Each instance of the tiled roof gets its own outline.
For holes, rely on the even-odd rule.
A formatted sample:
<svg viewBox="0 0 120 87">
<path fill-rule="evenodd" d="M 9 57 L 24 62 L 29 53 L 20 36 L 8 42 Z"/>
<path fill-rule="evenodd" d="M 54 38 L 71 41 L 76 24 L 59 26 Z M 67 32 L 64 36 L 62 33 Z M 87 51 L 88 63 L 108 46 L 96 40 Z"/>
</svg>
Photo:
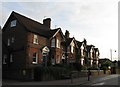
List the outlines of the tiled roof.
<svg viewBox="0 0 120 87">
<path fill-rule="evenodd" d="M 95 47 L 92 45 L 87 45 L 86 48 L 88 52 L 90 51 L 92 47 Z"/>
<path fill-rule="evenodd" d="M 74 38 L 68 38 L 66 41 L 67 46 L 69 46 L 73 39 Z"/>
<path fill-rule="evenodd" d="M 98 48 L 94 48 L 95 52 L 98 51 Z"/>
<path fill-rule="evenodd" d="M 83 42 L 77 41 L 76 41 L 79 48 L 80 48 Z"/>
<path fill-rule="evenodd" d="M 25 28 L 25 29 L 29 31 L 40 35 L 45 37 L 49 38 L 55 34 L 59 29 L 56 29 L 52 30 L 44 25 L 27 17 L 24 16 L 13 11 L 11 15 L 14 15 L 17 19 Z"/>
</svg>

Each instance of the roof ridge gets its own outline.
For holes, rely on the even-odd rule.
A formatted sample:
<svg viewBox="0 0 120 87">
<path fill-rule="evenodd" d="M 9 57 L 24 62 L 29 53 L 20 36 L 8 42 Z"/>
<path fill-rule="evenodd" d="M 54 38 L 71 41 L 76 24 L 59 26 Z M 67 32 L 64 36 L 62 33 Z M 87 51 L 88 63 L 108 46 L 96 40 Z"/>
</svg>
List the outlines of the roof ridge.
<svg viewBox="0 0 120 87">
<path fill-rule="evenodd" d="M 40 23 L 38 24 L 43 24 L 39 22 L 28 17 L 24 15 L 18 13 L 14 11 L 11 12 L 14 14 L 16 14 L 23 17 L 35 22 Z"/>
<path fill-rule="evenodd" d="M 34 22 L 43 26 L 46 28 L 49 28 L 47 27 L 43 24 L 37 21 L 26 16 L 18 13 L 14 11 L 12 11 L 13 16 L 14 15 L 19 19 L 17 16 L 20 16 L 30 21 Z"/>
</svg>

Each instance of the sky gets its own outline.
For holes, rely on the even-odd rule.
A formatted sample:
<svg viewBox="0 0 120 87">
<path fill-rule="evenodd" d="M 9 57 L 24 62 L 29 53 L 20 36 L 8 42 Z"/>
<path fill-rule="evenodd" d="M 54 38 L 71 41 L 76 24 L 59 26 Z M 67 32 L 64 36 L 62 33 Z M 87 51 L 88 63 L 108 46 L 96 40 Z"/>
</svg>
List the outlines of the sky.
<svg viewBox="0 0 120 87">
<path fill-rule="evenodd" d="M 32 19 L 37 21 L 41 23 L 44 23 L 42 22 L 44 18 L 51 18 L 52 21 L 51 24 L 52 29 L 60 27 L 62 30 L 64 34 L 65 32 L 65 30 L 69 30 L 70 34 L 70 38 L 74 36 L 76 40 L 83 41 L 84 37 L 87 41 L 88 46 L 89 45 L 91 44 L 95 46 L 97 48 L 99 48 L 100 54 L 100 58 L 110 58 L 110 49 L 112 49 L 112 60 L 118 60 L 118 0 L 65 0 L 58 0 L 60 1 L 54 0 L 43 0 L 45 1 L 37 0 L 33 0 L 35 1 L 29 0 L 30 1 L 24 0 L 25 1 L 21 0 L 17 1 L 18 0 L 14 0 L 8 1 L 10 0 L 5 0 L 0 3 L 0 24 L 3 28 L 4 25 L 11 13 L 13 11 L 17 12 Z M 116 53 L 115 51 L 116 49 Z"/>
</svg>

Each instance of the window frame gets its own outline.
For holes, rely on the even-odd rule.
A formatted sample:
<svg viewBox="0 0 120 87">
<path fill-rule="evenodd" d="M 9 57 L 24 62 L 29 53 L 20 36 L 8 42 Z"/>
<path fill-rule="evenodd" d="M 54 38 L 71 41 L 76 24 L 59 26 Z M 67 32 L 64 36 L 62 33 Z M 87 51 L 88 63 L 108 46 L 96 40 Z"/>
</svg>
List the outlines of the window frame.
<svg viewBox="0 0 120 87">
<path fill-rule="evenodd" d="M 73 53 L 74 53 L 74 49 L 75 45 L 73 41 L 72 40 L 70 47 L 70 52 Z"/>
<path fill-rule="evenodd" d="M 34 34 L 33 42 L 34 44 L 38 44 L 39 40 L 38 42 L 38 35 Z"/>
<path fill-rule="evenodd" d="M 8 37 L 7 42 L 7 46 L 10 46 L 10 39 Z"/>
<path fill-rule="evenodd" d="M 56 47 L 55 44 L 55 39 L 54 37 L 51 41 L 51 47 Z"/>
<path fill-rule="evenodd" d="M 3 57 L 3 64 L 7 64 L 7 54 L 4 54 Z"/>
<path fill-rule="evenodd" d="M 71 47 L 71 53 L 74 53 L 74 45 L 69 46 Z"/>
<path fill-rule="evenodd" d="M 60 41 L 61 40 L 57 39 L 56 46 L 58 48 L 60 48 Z"/>
<path fill-rule="evenodd" d="M 10 61 L 12 64 L 13 60 L 13 54 L 10 54 Z"/>
<path fill-rule="evenodd" d="M 11 40 L 12 43 L 16 42 L 15 41 L 15 37 L 12 37 Z"/>
<path fill-rule="evenodd" d="M 34 53 L 33 52 L 32 60 L 33 65 L 34 64 L 38 64 L 38 53 L 36 52 Z M 34 57 L 35 59 L 37 61 L 34 61 Z M 35 56 L 33 55 L 35 54 Z"/>
<path fill-rule="evenodd" d="M 17 20 L 12 20 L 10 24 L 10 27 L 15 27 L 17 23 Z"/>
</svg>

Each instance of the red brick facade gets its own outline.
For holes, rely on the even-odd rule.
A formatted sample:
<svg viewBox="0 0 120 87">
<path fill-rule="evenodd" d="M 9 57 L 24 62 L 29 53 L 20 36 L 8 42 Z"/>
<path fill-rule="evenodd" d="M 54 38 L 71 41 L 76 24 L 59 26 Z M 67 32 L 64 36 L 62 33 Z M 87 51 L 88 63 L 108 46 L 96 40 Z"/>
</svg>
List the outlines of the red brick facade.
<svg viewBox="0 0 120 87">
<path fill-rule="evenodd" d="M 4 55 L 7 55 L 7 59 L 6 64 L 3 64 L 3 68 L 4 76 L 11 76 L 12 79 L 13 78 L 17 77 L 18 78 L 31 78 L 32 80 L 34 72 L 33 71 L 34 67 L 39 66 L 48 66 L 49 64 L 52 65 L 70 63 L 75 63 L 76 61 L 77 52 L 76 49 L 79 50 L 78 45 L 74 37 L 72 38 L 69 37 L 69 32 L 67 31 L 68 32 L 64 35 L 62 32 L 61 28 L 54 29 L 50 29 L 50 24 L 51 20 L 50 18 L 46 19 L 44 19 L 44 23 L 43 24 L 39 23 L 17 13 L 13 12 L 12 13 L 6 23 L 2 30 L 3 34 L 3 43 L 2 47 L 3 53 L 3 61 L 4 59 Z M 16 20 L 16 24 L 14 27 L 10 27 L 10 23 L 14 20 Z M 52 47 L 52 41 L 53 37 L 55 40 L 54 45 L 56 46 Z M 10 54 L 12 54 L 12 57 L 13 61 L 11 64 L 10 59 Z M 8 38 L 10 42 L 10 46 L 7 46 L 8 42 Z M 14 37 L 14 41 L 12 44 L 12 37 Z M 6 75 L 10 72 L 13 73 L 13 74 Z M 13 75 L 14 73 L 16 73 L 17 74 Z M 33 42 L 36 41 L 36 43 Z M 37 39 L 34 38 L 36 37 Z M 28 70 L 29 69 L 31 70 Z"/>
</svg>

